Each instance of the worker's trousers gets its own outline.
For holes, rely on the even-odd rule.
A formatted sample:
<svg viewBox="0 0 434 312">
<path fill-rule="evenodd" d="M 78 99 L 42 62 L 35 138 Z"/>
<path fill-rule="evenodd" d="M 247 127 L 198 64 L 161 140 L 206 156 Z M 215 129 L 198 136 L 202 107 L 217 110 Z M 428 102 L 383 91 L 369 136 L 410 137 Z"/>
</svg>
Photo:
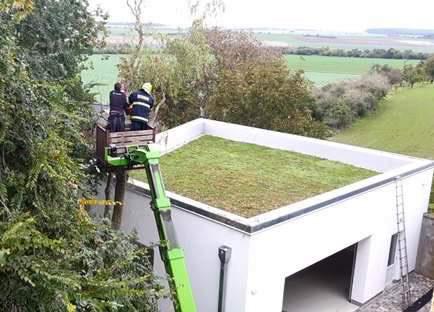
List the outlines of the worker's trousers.
<svg viewBox="0 0 434 312">
<path fill-rule="evenodd" d="M 124 131 L 125 129 L 125 118 L 123 114 L 115 112 L 111 112 L 108 119 L 109 123 L 109 127 L 111 132 L 117 132 Z"/>
<path fill-rule="evenodd" d="M 152 128 L 145 122 L 140 121 L 132 120 L 131 129 L 132 131 L 145 130 L 152 130 Z"/>
</svg>

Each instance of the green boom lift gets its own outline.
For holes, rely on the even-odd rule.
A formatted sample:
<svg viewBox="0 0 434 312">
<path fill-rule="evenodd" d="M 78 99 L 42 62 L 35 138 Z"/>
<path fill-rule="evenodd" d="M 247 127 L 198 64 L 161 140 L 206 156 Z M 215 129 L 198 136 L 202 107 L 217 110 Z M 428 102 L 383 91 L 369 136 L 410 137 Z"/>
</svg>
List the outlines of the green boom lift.
<svg viewBox="0 0 434 312">
<path fill-rule="evenodd" d="M 171 215 L 171 203 L 166 194 L 159 164 L 160 153 L 151 147 L 153 145 L 130 145 L 123 148 L 122 153 L 118 153 L 111 147 L 105 147 L 105 162 L 110 166 L 128 169 L 138 165 L 144 166 L 150 188 L 151 196 L 151 205 L 157 226 L 160 242 L 160 253 L 167 273 L 171 278 L 170 283 L 171 289 L 174 295 L 174 307 L 176 312 L 196 312 L 196 307 L 186 266 L 184 253 L 179 245 Z"/>
</svg>

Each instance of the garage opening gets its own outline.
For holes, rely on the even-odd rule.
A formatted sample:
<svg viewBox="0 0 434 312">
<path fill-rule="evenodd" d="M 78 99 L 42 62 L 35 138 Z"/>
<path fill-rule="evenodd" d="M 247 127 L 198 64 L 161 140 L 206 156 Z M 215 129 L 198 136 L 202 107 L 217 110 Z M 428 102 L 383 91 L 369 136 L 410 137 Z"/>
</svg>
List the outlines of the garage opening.
<svg viewBox="0 0 434 312">
<path fill-rule="evenodd" d="M 352 312 L 357 310 L 358 306 L 351 304 L 349 299 L 351 295 L 353 268 L 357 245 L 354 245 L 328 257 L 289 277 L 285 281 L 284 297 L 282 311 L 285 312 Z"/>
</svg>

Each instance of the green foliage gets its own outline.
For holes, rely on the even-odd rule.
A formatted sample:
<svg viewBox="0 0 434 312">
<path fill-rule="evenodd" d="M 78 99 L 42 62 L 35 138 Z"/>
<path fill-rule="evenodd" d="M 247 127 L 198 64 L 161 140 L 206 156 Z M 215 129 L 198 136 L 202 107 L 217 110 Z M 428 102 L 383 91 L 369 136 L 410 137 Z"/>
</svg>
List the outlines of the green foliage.
<svg viewBox="0 0 434 312">
<path fill-rule="evenodd" d="M 165 127 L 172 127 L 185 122 L 205 115 L 208 97 L 212 91 L 215 74 L 215 61 L 207 44 L 202 24 L 196 23 L 186 37 L 170 40 L 164 37 L 165 47 L 161 54 L 155 55 L 148 52 L 139 55 L 135 52 L 127 58 L 121 59 L 120 75 L 127 83 L 129 89 L 137 89 L 146 81 L 152 81 L 158 96 L 164 94 L 166 98 L 166 105 L 159 111 Z"/>
<path fill-rule="evenodd" d="M 185 37 L 173 39 L 165 38 L 165 47 L 160 55 L 147 53 L 140 55 L 134 54 L 123 61 L 120 67 L 120 76 L 127 81 L 130 87 L 137 88 L 146 80 L 150 80 L 156 87 L 157 95 L 164 94 L 166 98 L 166 104 L 160 109 L 160 119 L 165 127 L 172 127 L 199 117 L 205 117 L 275 130 L 320 137 L 327 135 L 327 127 L 311 118 L 310 108 L 312 101 L 309 95 L 309 86 L 299 73 L 290 73 L 281 55 L 262 46 L 251 34 L 246 33 L 204 29 L 202 21 L 197 21 Z"/>
<path fill-rule="evenodd" d="M 402 72 L 403 78 L 403 79 L 406 83 L 412 87 L 417 83 L 422 82 L 427 80 L 427 77 L 425 69 L 423 63 L 421 63 L 414 66 L 412 65 L 405 65 Z"/>
<path fill-rule="evenodd" d="M 371 73 L 375 73 L 386 76 L 388 79 L 390 84 L 393 85 L 401 84 L 403 80 L 402 71 L 387 64 L 379 65 L 381 64 L 377 64 L 372 67 L 370 71 Z"/>
<path fill-rule="evenodd" d="M 73 240 L 70 234 L 57 239 L 51 238 L 39 230 L 35 219 L 25 215 L 10 221 L 7 225 L 1 224 L 2 236 L 0 243 L 0 289 L 4 295 L 0 300 L 0 305 L 5 308 L 19 307 L 25 311 L 65 311 L 67 307 L 74 306 L 76 311 L 152 311 L 154 303 L 150 298 L 149 291 L 154 288 L 158 292 L 158 286 L 153 284 L 153 277 L 149 274 L 150 268 L 146 253 L 134 245 L 134 237 L 130 238 L 111 230 L 108 225 L 92 225 L 85 215 L 77 211 L 78 226 L 73 234 Z"/>
<path fill-rule="evenodd" d="M 103 44 L 99 38 L 98 34 L 104 34 L 104 23 L 106 18 L 100 11 L 96 11 L 94 17 L 89 19 L 88 4 L 87 0 L 39 0 L 34 2 L 33 11 L 20 22 L 17 26 L 17 39 L 24 59 L 30 66 L 32 75 L 37 78 L 49 78 L 60 79 L 71 78 L 78 72 L 81 65 L 87 54 L 90 54 L 95 46 Z"/>
<path fill-rule="evenodd" d="M 351 81 L 345 81 L 327 85 L 314 91 L 315 97 L 314 114 L 315 118 L 322 121 L 329 126 L 335 129 L 341 129 L 349 126 L 358 118 L 366 116 L 368 113 L 376 110 L 380 101 L 385 97 L 392 87 L 389 77 L 383 74 L 375 73 L 382 70 L 377 68 L 372 72 L 364 76 L 360 79 Z"/>
<path fill-rule="evenodd" d="M 310 95 L 309 86 L 299 73 L 291 74 L 282 60 L 278 58 L 268 61 L 249 63 L 242 63 L 231 69 L 223 69 L 219 76 L 217 91 L 211 99 L 211 105 L 210 116 L 214 119 L 251 126 L 304 135 L 319 137 L 325 137 L 328 132 L 326 127 L 312 119 L 308 105 L 312 103 Z"/>
<path fill-rule="evenodd" d="M 373 49 L 361 49 L 357 48 L 347 49 L 339 49 L 327 47 L 316 48 L 314 47 L 292 47 L 283 49 L 285 54 L 303 55 L 307 56 L 311 55 L 328 56 L 342 57 L 363 58 L 371 58 L 394 59 L 417 60 L 422 60 L 426 59 L 431 55 L 428 53 L 416 52 L 412 50 L 398 50 L 394 48 L 384 49 L 375 48 Z"/>
<path fill-rule="evenodd" d="M 434 56 L 429 57 L 424 63 L 425 71 L 427 75 L 429 80 L 432 82 L 434 81 Z"/>
<path fill-rule="evenodd" d="M 55 24 L 45 23 L 45 17 L 54 16 L 60 21 L 60 14 L 77 17 L 77 23 L 68 23 L 71 32 L 59 30 L 66 41 L 75 35 L 75 28 L 82 30 L 83 23 L 89 27 L 87 42 L 90 46 L 94 39 L 96 25 L 91 14 L 84 10 L 86 1 L 64 1 L 42 1 L 33 3 L 33 11 L 28 11 L 16 18 L 10 9 L 0 11 L 0 135 L 0 290 L 2 294 L 0 306 L 6 311 L 152 311 L 156 297 L 160 294 L 160 289 L 151 273 L 149 262 L 142 249 L 132 242 L 136 240 L 113 231 L 106 225 L 93 223 L 82 210 L 78 210 L 78 199 L 90 193 L 92 177 L 83 170 L 92 154 L 86 134 L 92 130 L 90 104 L 93 97 L 83 88 L 79 75 L 80 52 L 85 44 L 81 41 L 67 48 L 72 50 L 62 54 L 69 59 L 58 58 L 51 59 L 52 50 L 43 48 L 31 50 L 21 39 L 27 36 L 20 32 L 34 24 L 39 33 L 55 32 Z M 84 9 L 78 12 L 72 11 L 80 6 Z M 56 71 L 57 65 L 66 70 Z M 29 60 L 30 52 L 34 58 Z"/>
</svg>

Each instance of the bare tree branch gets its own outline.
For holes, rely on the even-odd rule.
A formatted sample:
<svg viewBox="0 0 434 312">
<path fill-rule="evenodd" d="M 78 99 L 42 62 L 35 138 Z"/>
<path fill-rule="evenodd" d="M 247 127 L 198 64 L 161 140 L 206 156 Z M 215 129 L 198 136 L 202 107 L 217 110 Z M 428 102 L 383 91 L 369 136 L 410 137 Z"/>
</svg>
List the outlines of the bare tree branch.
<svg viewBox="0 0 434 312">
<path fill-rule="evenodd" d="M 153 111 L 152 116 L 150 119 L 149 123 L 148 123 L 150 127 L 155 128 L 158 118 L 158 113 L 161 106 L 165 104 L 166 100 L 165 92 L 164 94 L 163 92 L 161 101 L 155 106 L 154 107 Z"/>
<path fill-rule="evenodd" d="M 135 20 L 135 24 L 134 28 L 138 35 L 138 50 L 140 51 L 144 46 L 145 33 L 143 17 L 144 0 L 127 0 L 127 5 L 130 10 L 130 11 L 134 16 Z"/>
</svg>

